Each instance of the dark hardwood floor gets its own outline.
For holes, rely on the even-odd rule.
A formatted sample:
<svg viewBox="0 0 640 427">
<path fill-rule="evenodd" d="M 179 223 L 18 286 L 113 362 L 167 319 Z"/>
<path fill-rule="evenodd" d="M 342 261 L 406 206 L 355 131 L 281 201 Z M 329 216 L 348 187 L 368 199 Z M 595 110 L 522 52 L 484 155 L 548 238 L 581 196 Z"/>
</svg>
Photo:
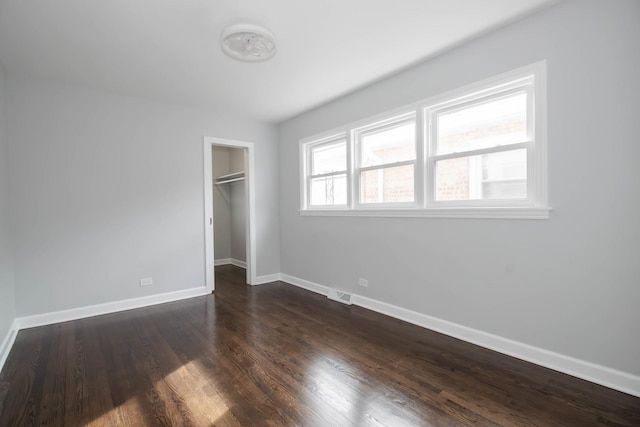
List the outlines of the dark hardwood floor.
<svg viewBox="0 0 640 427">
<path fill-rule="evenodd" d="M 95 425 L 100 426 L 192 425 L 197 426 L 455 426 L 463 425 L 544 426 L 640 426 L 640 399 L 471 345 L 358 307 L 348 307 L 281 282 L 251 288 L 243 284 L 243 270 L 230 266 L 216 268 L 216 294 L 157 306 L 21 331 L 0 376 L 0 426 L 46 425 L 53 426 Z"/>
</svg>

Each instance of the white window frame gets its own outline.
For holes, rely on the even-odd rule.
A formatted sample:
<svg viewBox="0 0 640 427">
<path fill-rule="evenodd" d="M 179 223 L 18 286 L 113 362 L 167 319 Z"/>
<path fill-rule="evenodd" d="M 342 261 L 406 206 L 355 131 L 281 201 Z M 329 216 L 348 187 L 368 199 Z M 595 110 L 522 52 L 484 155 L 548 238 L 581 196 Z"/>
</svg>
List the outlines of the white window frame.
<svg viewBox="0 0 640 427">
<path fill-rule="evenodd" d="M 551 209 L 548 205 L 546 94 L 546 62 L 542 61 L 479 82 L 347 125 L 331 131 L 300 140 L 300 193 L 301 201 L 300 214 L 306 216 L 364 216 L 389 217 L 477 218 L 536 219 L 548 219 Z M 407 119 L 415 116 L 416 130 L 416 160 L 414 166 L 415 203 L 395 203 L 365 204 L 359 203 L 360 173 L 364 168 L 359 168 L 358 134 L 392 125 L 402 118 Z M 522 91 L 527 91 L 527 139 L 519 143 L 457 153 L 436 155 L 436 145 L 434 120 L 438 113 L 491 100 Z M 435 161 L 443 159 L 514 150 L 527 149 L 527 199 L 437 201 L 434 197 L 435 185 Z M 347 205 L 309 206 L 310 169 L 310 147 L 346 139 L 347 151 Z M 411 162 L 383 165 L 388 167 Z M 372 169 L 383 167 L 379 165 Z"/>
</svg>

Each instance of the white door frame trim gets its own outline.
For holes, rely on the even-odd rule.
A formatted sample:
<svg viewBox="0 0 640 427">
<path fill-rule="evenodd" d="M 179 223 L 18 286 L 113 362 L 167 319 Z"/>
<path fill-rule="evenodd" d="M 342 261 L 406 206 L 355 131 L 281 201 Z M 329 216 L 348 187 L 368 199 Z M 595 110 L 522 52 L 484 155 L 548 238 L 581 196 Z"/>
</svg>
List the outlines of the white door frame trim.
<svg viewBox="0 0 640 427">
<path fill-rule="evenodd" d="M 214 228 L 212 223 L 213 219 L 213 183 L 212 160 L 212 145 L 246 149 L 245 162 L 245 186 L 246 200 L 248 208 L 246 241 L 248 250 L 247 265 L 247 284 L 254 284 L 256 280 L 256 245 L 255 226 L 256 222 L 255 207 L 255 174 L 254 143 L 250 142 L 204 136 L 203 149 L 204 173 L 204 214 L 205 248 L 205 280 L 207 292 L 213 292 L 215 288 L 214 265 Z"/>
</svg>

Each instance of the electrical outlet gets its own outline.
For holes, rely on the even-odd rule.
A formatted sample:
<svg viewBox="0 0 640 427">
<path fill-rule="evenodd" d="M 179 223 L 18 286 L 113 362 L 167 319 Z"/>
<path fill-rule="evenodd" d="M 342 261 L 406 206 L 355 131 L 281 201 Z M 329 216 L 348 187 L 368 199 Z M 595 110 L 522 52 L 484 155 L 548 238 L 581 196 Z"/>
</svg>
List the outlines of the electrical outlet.
<svg viewBox="0 0 640 427">
<path fill-rule="evenodd" d="M 153 279 L 151 278 L 141 278 L 139 282 L 140 287 L 142 287 L 151 286 L 153 283 Z"/>
<path fill-rule="evenodd" d="M 359 278 L 358 281 L 359 285 L 363 287 L 368 287 L 368 280 L 363 278 Z"/>
</svg>

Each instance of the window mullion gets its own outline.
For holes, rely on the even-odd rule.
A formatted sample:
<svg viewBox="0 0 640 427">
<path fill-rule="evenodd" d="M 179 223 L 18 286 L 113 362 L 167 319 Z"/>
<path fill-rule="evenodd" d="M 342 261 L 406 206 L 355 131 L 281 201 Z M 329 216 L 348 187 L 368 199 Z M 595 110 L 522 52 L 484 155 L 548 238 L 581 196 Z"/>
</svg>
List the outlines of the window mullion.
<svg viewBox="0 0 640 427">
<path fill-rule="evenodd" d="M 390 163 L 385 163 L 372 166 L 363 167 L 356 169 L 359 173 L 368 171 L 388 168 L 404 166 L 413 164 L 417 163 L 415 159 L 411 160 L 407 160 L 398 162 Z"/>
<path fill-rule="evenodd" d="M 349 209 L 356 209 L 357 201 L 359 194 L 358 188 L 359 184 L 359 178 L 356 177 L 357 171 L 357 166 L 356 164 L 358 155 L 357 150 L 357 142 L 355 139 L 353 129 L 346 134 L 347 142 L 347 178 L 348 192 L 347 196 L 348 206 Z"/>
<path fill-rule="evenodd" d="M 488 154 L 501 152 L 526 148 L 530 147 L 530 142 L 526 141 L 513 144 L 503 145 L 487 148 L 458 152 L 432 156 L 432 160 L 437 161 L 448 160 L 450 159 L 474 156 Z"/>
<path fill-rule="evenodd" d="M 424 146 L 426 151 L 425 156 L 425 207 L 428 207 L 432 205 L 435 198 L 435 164 L 434 155 L 436 152 L 436 140 L 435 136 L 436 128 L 434 121 L 434 115 L 433 111 L 423 109 L 425 131 L 424 142 Z"/>
<path fill-rule="evenodd" d="M 416 111 L 415 126 L 415 146 L 416 156 L 414 166 L 414 196 L 415 202 L 418 207 L 425 207 L 425 202 L 424 186 L 425 180 L 425 173 L 424 162 L 425 156 L 424 137 L 425 133 L 424 112 L 423 108 Z"/>
<path fill-rule="evenodd" d="M 326 173 L 313 175 L 309 175 L 309 179 L 311 180 L 313 179 L 327 177 L 332 176 L 343 175 L 347 173 L 347 170 L 343 170 L 341 171 L 328 172 Z"/>
</svg>

